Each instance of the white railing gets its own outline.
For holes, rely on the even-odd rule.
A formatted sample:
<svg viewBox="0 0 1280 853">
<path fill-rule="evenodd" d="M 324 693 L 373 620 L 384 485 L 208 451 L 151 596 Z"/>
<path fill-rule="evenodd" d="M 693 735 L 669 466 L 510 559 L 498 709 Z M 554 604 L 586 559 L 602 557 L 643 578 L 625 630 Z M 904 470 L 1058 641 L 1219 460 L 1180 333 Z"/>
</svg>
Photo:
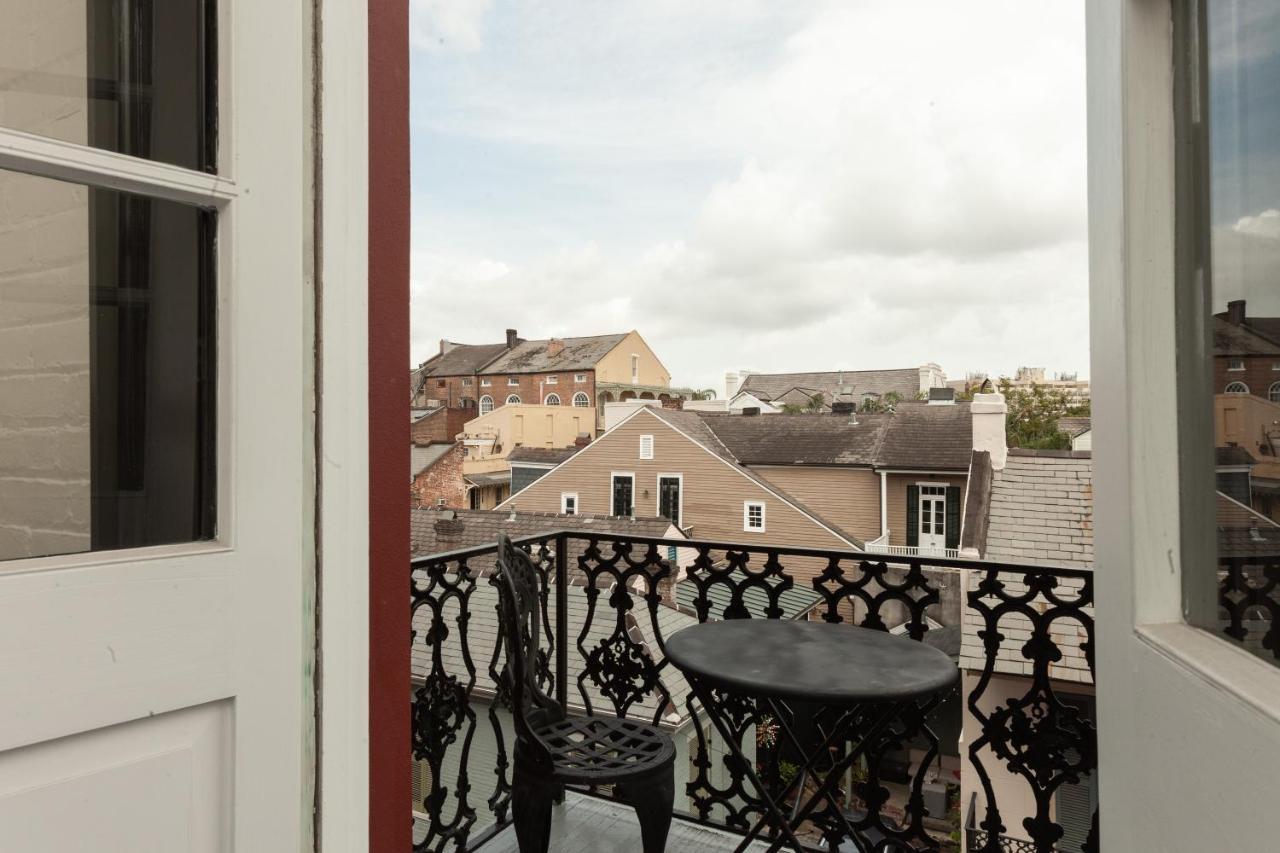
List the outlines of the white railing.
<svg viewBox="0 0 1280 853">
<path fill-rule="evenodd" d="M 884 542 L 885 536 L 878 539 L 865 543 L 865 550 L 869 553 L 875 553 L 893 556 L 920 557 L 935 557 L 949 559 L 960 558 L 960 549 L 929 546 L 915 546 L 889 545 Z"/>
</svg>

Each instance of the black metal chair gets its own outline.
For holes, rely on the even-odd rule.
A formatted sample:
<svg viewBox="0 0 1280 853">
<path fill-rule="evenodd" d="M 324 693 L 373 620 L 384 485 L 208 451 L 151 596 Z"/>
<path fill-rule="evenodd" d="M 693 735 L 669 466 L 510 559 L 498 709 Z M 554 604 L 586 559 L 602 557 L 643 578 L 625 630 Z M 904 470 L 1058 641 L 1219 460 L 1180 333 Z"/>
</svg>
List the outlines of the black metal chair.
<svg viewBox="0 0 1280 853">
<path fill-rule="evenodd" d="M 563 708 L 538 687 L 536 673 L 540 634 L 539 575 L 530 557 L 500 534 L 496 583 L 500 593 L 502 623 L 516 737 L 512 797 L 513 816 L 520 853 L 546 853 L 549 848 L 552 804 L 566 785 L 613 785 L 615 794 L 633 806 L 639 819 L 644 853 L 663 853 L 673 812 L 675 748 L 671 738 L 654 726 L 622 718 L 593 716 L 569 717 Z"/>
</svg>

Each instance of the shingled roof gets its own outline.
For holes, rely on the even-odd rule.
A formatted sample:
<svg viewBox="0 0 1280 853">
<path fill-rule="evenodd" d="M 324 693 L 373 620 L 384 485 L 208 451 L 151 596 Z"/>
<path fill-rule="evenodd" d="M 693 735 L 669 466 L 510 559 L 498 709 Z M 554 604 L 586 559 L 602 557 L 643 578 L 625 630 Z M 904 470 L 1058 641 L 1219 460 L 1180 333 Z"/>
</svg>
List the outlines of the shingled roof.
<svg viewBox="0 0 1280 853">
<path fill-rule="evenodd" d="M 1248 318 L 1245 324 L 1237 325 L 1230 323 L 1222 314 L 1214 316 L 1213 329 L 1214 354 L 1222 356 L 1257 356 L 1280 355 L 1280 346 L 1276 340 L 1280 335 L 1280 318 Z"/>
<path fill-rule="evenodd" d="M 527 447 L 516 447 L 508 454 L 507 461 L 511 463 L 524 463 L 557 465 L 569 459 L 579 451 L 579 447 L 555 448 Z"/>
<path fill-rule="evenodd" d="M 796 388 L 822 392 L 829 401 L 836 396 L 840 388 L 852 393 L 854 400 L 861 400 L 863 395 L 869 393 L 881 396 L 893 392 L 908 400 L 914 399 L 920 390 L 920 369 L 914 367 L 888 370 L 838 371 L 798 373 L 753 373 L 746 376 L 739 390 L 748 392 L 760 399 L 768 401 L 775 399 Z"/>
<path fill-rule="evenodd" d="M 585 370 L 594 368 L 599 361 L 625 339 L 628 333 L 554 339 L 564 347 L 552 355 L 551 348 L 552 339 L 527 340 L 517 339 L 515 345 L 509 348 L 505 343 L 476 345 L 466 344 L 453 344 L 449 350 L 423 363 L 413 374 L 419 380 L 428 377 L 463 376 L 478 374 L 499 374 Z"/>
<path fill-rule="evenodd" d="M 505 533 L 515 539 L 567 529 L 624 535 L 628 534 L 658 538 L 667 536 L 669 532 L 679 538 L 670 521 L 664 518 L 620 518 L 585 514 L 569 515 L 542 512 L 457 509 L 416 508 L 411 511 L 410 555 L 417 557 L 482 546 L 497 543 L 498 533 Z M 443 524 L 444 533 L 437 529 L 437 521 L 450 521 L 443 513 L 452 513 L 453 524 Z M 474 571 L 485 567 L 474 563 Z"/>
<path fill-rule="evenodd" d="M 472 375 L 482 371 L 484 367 L 508 350 L 504 343 L 480 345 L 453 344 L 451 349 L 430 359 L 422 364 L 415 373 L 420 378 L 431 376 L 458 376 Z"/>
<path fill-rule="evenodd" d="M 696 414 L 734 462 L 746 465 L 833 465 L 967 471 L 972 443 L 972 419 L 968 404 L 934 405 L 910 402 L 899 404 L 893 413 L 766 415 L 750 416 L 701 412 Z"/>
</svg>

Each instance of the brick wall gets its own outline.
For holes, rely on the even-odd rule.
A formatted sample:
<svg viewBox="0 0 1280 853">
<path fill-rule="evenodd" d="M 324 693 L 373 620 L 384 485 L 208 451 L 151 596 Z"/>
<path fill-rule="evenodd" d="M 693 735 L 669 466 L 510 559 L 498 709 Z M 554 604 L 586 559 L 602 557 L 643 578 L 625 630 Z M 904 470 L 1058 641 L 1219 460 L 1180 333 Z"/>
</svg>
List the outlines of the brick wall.
<svg viewBox="0 0 1280 853">
<path fill-rule="evenodd" d="M 445 506 L 452 508 L 466 508 L 466 491 L 463 479 L 462 466 L 463 459 L 462 445 L 458 444 L 428 468 L 418 474 L 411 484 L 411 507 L 435 507 L 442 498 Z"/>
<path fill-rule="evenodd" d="M 424 446 L 435 443 L 451 443 L 455 441 L 458 434 L 462 432 L 466 423 L 476 417 L 478 413 L 475 408 L 465 409 L 464 408 L 440 408 L 422 417 L 411 425 L 411 440 L 414 445 Z"/>
<path fill-rule="evenodd" d="M 1214 393 L 1224 393 L 1228 384 L 1238 381 L 1246 384 L 1251 394 L 1264 398 L 1268 398 L 1268 390 L 1272 384 L 1280 382 L 1280 370 L 1273 369 L 1273 365 L 1280 364 L 1280 355 L 1273 355 L 1248 357 L 1228 356 L 1214 356 Z M 1241 371 L 1227 369 L 1231 360 L 1243 360 L 1245 369 Z"/>
<path fill-rule="evenodd" d="M 473 377 L 429 377 L 423 392 L 424 399 L 440 401 L 447 405 L 457 407 L 465 400 L 475 401 L 476 406 L 484 395 L 492 396 L 495 407 L 503 405 L 511 394 L 517 395 L 524 404 L 541 404 L 550 393 L 558 395 L 562 405 L 569 406 L 577 392 L 586 392 L 592 407 L 596 404 L 594 370 L 550 373 L 526 374 L 501 374 Z M 575 382 L 575 376 L 585 374 L 586 382 Z M 545 381 L 549 378 L 555 379 L 554 385 Z M 490 382 L 489 387 L 481 384 L 486 380 Z M 509 384 L 509 380 L 514 380 L 516 384 Z"/>
</svg>

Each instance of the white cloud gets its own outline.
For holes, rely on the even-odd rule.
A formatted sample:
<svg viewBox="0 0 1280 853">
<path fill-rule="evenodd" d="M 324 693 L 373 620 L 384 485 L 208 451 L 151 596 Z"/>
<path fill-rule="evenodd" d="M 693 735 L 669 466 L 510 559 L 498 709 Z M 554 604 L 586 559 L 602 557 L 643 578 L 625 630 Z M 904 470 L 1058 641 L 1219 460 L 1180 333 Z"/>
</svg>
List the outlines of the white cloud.
<svg viewBox="0 0 1280 853">
<path fill-rule="evenodd" d="M 432 51 L 447 51 L 468 52 L 477 51 L 482 47 L 484 22 L 492 4 L 492 0 L 412 0 L 410 12 L 411 47 Z"/>
<path fill-rule="evenodd" d="M 525 226 L 496 228 L 483 249 L 415 273 L 415 334 L 495 341 L 510 324 L 531 335 L 582 334 L 638 328 L 683 383 L 710 387 L 726 368 L 747 366 L 763 370 L 872 368 L 938 361 L 954 375 L 973 368 L 1006 373 L 1023 362 L 1088 374 L 1083 12 L 1074 0 L 1040 3 L 994 0 L 975 4 L 871 2 L 788 5 L 785 18 L 771 20 L 763 7 L 705 9 L 621 1 L 575 15 L 581 4 L 539 3 L 543 30 L 510 25 L 523 38 L 533 32 L 546 40 L 520 48 L 539 61 L 462 74 L 461 90 L 426 121 L 430 133 L 538 151 L 582 180 L 570 188 L 540 184 Z M 522 257 L 509 249 L 550 212 L 595 195 L 612 216 L 576 220 L 573 237 Z M 428 251 L 449 255 L 448 227 L 421 238 Z M 662 182 L 637 163 L 677 163 Z M 484 207 L 455 232 L 473 242 Z M 500 257 L 503 274 L 478 282 L 478 271 Z M 662 193 L 674 201 L 669 208 L 634 203 Z M 657 230 L 665 236 L 637 244 L 632 235 Z M 448 214 L 435 208 L 433 225 Z"/>
</svg>

